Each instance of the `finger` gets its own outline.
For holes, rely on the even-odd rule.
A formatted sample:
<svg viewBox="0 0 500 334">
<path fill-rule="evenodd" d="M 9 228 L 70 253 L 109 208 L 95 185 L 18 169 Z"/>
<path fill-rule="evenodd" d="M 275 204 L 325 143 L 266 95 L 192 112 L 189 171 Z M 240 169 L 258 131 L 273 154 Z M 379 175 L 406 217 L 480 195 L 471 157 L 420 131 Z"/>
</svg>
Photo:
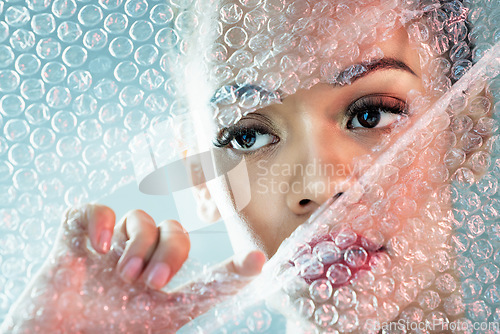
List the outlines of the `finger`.
<svg viewBox="0 0 500 334">
<path fill-rule="evenodd" d="M 151 257 L 158 243 L 158 230 L 152 217 L 141 210 L 135 210 L 128 213 L 122 221 L 120 230 L 128 240 L 124 251 L 117 265 L 117 269 L 122 279 L 128 283 L 132 283 L 138 278 Z"/>
<path fill-rule="evenodd" d="M 243 255 L 237 255 L 226 261 L 211 268 L 210 273 L 203 275 L 199 281 L 194 281 L 180 287 L 164 295 L 159 295 L 165 299 L 165 304 L 170 303 L 174 303 L 180 298 L 184 298 L 188 295 L 193 307 L 182 317 L 177 319 L 176 326 L 181 327 L 191 320 L 206 312 L 217 304 L 230 296 L 235 294 L 250 282 L 250 278 L 260 273 L 266 260 L 265 254 L 260 251 L 252 251 Z"/>
<path fill-rule="evenodd" d="M 110 208 L 96 204 L 86 204 L 79 207 L 69 208 L 65 214 L 62 228 L 58 237 L 58 243 L 63 245 L 76 254 L 84 255 L 88 253 L 87 244 L 87 238 L 89 238 L 92 246 L 100 253 L 104 253 L 108 251 L 115 221 L 115 214 Z"/>
<path fill-rule="evenodd" d="M 188 234 L 183 228 L 179 222 L 172 220 L 162 222 L 159 226 L 159 241 L 153 255 L 148 264 L 144 272 L 145 283 L 150 287 L 156 289 L 162 288 L 181 267 L 186 260 L 188 256 L 190 248 L 190 242 Z"/>
<path fill-rule="evenodd" d="M 92 205 L 88 205 L 86 209 L 87 215 L 88 234 L 92 246 L 97 252 L 105 254 L 109 251 L 116 218 L 114 211 L 108 207 L 101 205 L 94 204 Z"/>
<path fill-rule="evenodd" d="M 262 268 L 266 261 L 266 257 L 264 253 L 258 250 L 254 250 L 246 254 L 238 255 L 233 256 L 225 265 L 227 271 L 239 275 L 248 277 L 257 275 L 261 272 Z"/>
</svg>

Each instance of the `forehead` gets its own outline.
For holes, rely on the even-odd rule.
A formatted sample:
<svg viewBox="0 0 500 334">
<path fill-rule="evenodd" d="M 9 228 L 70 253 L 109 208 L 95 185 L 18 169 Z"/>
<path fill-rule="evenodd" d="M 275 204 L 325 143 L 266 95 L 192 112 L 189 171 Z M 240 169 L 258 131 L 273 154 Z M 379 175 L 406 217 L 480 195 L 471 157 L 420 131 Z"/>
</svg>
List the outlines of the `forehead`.
<svg viewBox="0 0 500 334">
<path fill-rule="evenodd" d="M 190 58 L 193 63 L 202 63 L 203 73 L 196 77 L 204 77 L 211 92 L 210 96 L 217 114 L 227 123 L 234 123 L 243 115 L 294 93 L 299 89 L 309 88 L 318 83 L 336 83 L 344 79 L 345 69 L 354 64 L 367 64 L 381 59 L 384 55 L 377 42 L 387 38 L 391 32 L 400 27 L 397 9 L 392 1 L 304 1 L 270 0 L 266 1 L 252 0 L 224 0 L 211 3 L 209 13 L 201 19 L 199 32 L 191 42 L 196 45 Z M 346 72 L 355 75 L 358 67 Z"/>
</svg>

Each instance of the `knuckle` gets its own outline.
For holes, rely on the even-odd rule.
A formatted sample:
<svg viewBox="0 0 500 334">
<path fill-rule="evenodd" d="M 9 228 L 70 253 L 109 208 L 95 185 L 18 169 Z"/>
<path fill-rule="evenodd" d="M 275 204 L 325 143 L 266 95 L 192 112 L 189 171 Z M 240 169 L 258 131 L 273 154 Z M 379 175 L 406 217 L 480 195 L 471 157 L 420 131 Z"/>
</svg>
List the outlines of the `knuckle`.
<svg viewBox="0 0 500 334">
<path fill-rule="evenodd" d="M 167 232 L 185 235 L 187 236 L 188 234 L 186 230 L 184 228 L 178 221 L 174 220 L 163 220 L 159 225 L 160 230 L 163 232 Z"/>
<path fill-rule="evenodd" d="M 141 232 L 135 235 L 130 238 L 130 242 L 136 244 L 144 244 L 149 246 L 153 244 L 156 244 L 158 237 L 157 229 L 150 229 L 144 230 L 144 228 Z"/>
<path fill-rule="evenodd" d="M 125 215 L 126 217 L 137 216 L 139 217 L 147 215 L 148 214 L 144 211 L 139 209 L 135 209 L 128 211 Z"/>
</svg>

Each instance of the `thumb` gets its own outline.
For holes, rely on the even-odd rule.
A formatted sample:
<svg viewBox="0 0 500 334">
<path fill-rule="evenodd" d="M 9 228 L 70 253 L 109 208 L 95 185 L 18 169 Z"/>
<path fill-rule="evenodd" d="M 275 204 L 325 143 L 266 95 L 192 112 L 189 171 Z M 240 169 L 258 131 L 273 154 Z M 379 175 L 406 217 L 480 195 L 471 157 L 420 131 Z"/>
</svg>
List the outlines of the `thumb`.
<svg viewBox="0 0 500 334">
<path fill-rule="evenodd" d="M 248 277 L 258 275 L 261 271 L 263 266 L 266 261 L 266 257 L 262 251 L 254 250 L 246 253 L 235 255 L 231 258 L 225 263 L 225 268 L 229 273 L 233 273 L 239 275 Z"/>
<path fill-rule="evenodd" d="M 171 310 L 170 314 L 175 314 L 169 325 L 169 329 L 173 332 L 200 315 L 206 312 L 217 304 L 236 293 L 250 282 L 252 277 L 260 273 L 267 257 L 260 251 L 251 251 L 245 254 L 238 254 L 223 262 L 212 267 L 201 276 L 194 280 L 172 291 L 165 293 L 159 292 L 156 296 L 157 298 L 163 296 L 163 303 L 172 306 L 175 310 Z M 186 309 L 179 305 L 179 300 L 189 301 Z M 167 330 L 160 326 L 154 330 Z"/>
</svg>

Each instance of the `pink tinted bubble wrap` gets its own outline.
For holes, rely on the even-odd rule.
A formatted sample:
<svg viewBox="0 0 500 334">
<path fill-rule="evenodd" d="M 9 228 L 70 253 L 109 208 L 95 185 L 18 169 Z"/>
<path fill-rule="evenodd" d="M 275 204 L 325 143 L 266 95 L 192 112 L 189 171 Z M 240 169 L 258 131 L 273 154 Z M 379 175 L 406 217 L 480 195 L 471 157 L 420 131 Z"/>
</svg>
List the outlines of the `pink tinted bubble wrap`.
<svg viewBox="0 0 500 334">
<path fill-rule="evenodd" d="M 407 98 L 414 119 L 376 147 L 372 155 L 358 161 L 360 178 L 340 199 L 326 205 L 286 241 L 261 274 L 244 292 L 186 326 L 186 332 L 285 332 L 285 328 L 299 332 L 377 332 L 389 323 L 420 324 L 433 324 L 467 334 L 474 325 L 486 333 L 498 332 L 499 309 L 498 142 L 498 4 L 492 1 L 306 1 L 265 0 L 213 1 L 172 0 L 164 2 L 138 0 L 86 2 L 29 0 L 0 3 L 0 125 L 4 129 L 0 141 L 0 229 L 2 233 L 0 252 L 0 311 L 3 318 L 48 255 L 57 238 L 58 220 L 65 207 L 96 199 L 154 171 L 150 155 L 134 148 L 150 145 L 159 165 L 174 158 L 172 140 L 155 141 L 164 130 L 190 134 L 191 120 L 208 116 L 222 126 L 233 124 L 245 115 L 318 83 L 347 85 L 385 55 L 375 44 L 390 38 L 396 29 L 405 28 L 420 57 L 425 93 Z M 204 270 L 202 283 L 167 295 L 137 287 L 115 288 L 114 266 L 120 253 L 120 239 L 115 242 L 112 253 L 104 258 L 86 251 L 77 214 L 69 217 L 49 263 L 55 266 L 28 288 L 28 298 L 17 303 L 23 311 L 6 320 L 2 328 L 12 332 L 48 332 L 56 323 L 69 333 L 77 330 L 119 332 L 175 331 L 237 289 L 242 279 Z M 64 317 L 68 304 L 78 309 L 79 318 Z M 157 135 L 148 145 L 140 141 L 145 130 Z M 85 273 L 83 281 L 75 281 L 76 273 Z"/>
</svg>

